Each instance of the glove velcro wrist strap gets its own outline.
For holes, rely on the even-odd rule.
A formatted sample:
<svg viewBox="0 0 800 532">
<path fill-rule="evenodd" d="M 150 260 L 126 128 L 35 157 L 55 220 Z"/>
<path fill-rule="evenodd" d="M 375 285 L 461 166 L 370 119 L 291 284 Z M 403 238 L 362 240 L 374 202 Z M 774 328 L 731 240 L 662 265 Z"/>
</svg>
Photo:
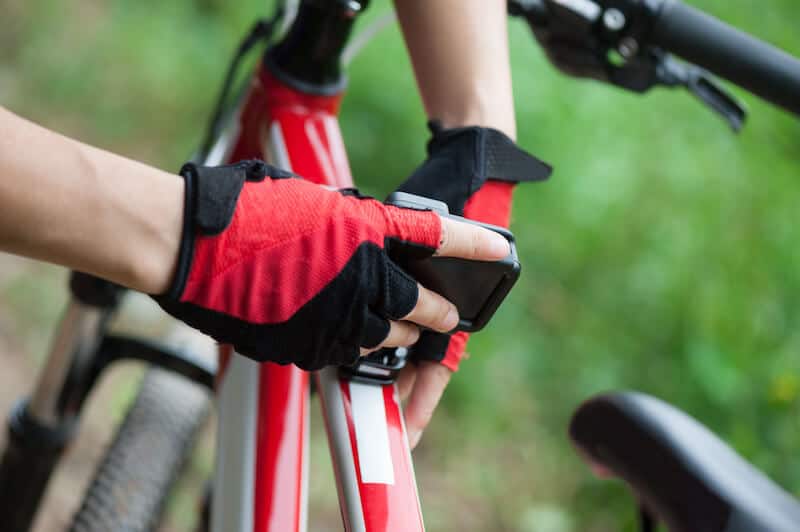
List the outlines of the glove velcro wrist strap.
<svg viewBox="0 0 800 532">
<path fill-rule="evenodd" d="M 483 149 L 478 151 L 478 157 L 484 157 L 483 165 L 485 178 L 513 183 L 542 181 L 548 179 L 552 172 L 552 167 L 519 147 L 508 136 L 497 130 L 485 128 L 480 128 L 480 132 L 484 135 Z"/>
<path fill-rule="evenodd" d="M 550 166 L 518 147 L 515 142 L 499 130 L 476 126 L 448 129 L 442 129 L 438 123 L 432 122 L 428 124 L 433 134 L 427 146 L 428 158 L 398 190 L 422 195 L 443 201 L 447 204 L 452 214 L 462 215 L 466 201 L 489 180 L 512 183 L 540 181 L 548 178 L 553 170 Z"/>
<path fill-rule="evenodd" d="M 280 178 L 295 177 L 292 173 L 279 169 L 256 160 L 249 160 L 234 164 L 215 167 L 199 166 L 193 163 L 185 163 L 180 171 L 180 176 L 185 180 L 184 213 L 180 251 L 175 275 L 170 289 L 162 297 L 178 300 L 183 292 L 190 270 L 194 253 L 194 243 L 197 235 L 212 236 L 222 233 L 228 226 L 232 220 L 241 191 L 246 181 L 261 181 L 268 177 L 275 179 Z"/>
<path fill-rule="evenodd" d="M 528 182 L 545 180 L 552 174 L 552 167 L 522 149 L 509 137 L 502 132 L 492 128 L 474 126 L 448 129 L 443 129 L 438 122 L 432 121 L 428 124 L 433 136 L 428 144 L 428 152 L 431 157 L 441 150 L 457 150 L 462 160 L 471 160 L 474 175 L 481 183 L 473 183 L 473 193 L 484 182 L 489 179 L 511 182 Z"/>
</svg>

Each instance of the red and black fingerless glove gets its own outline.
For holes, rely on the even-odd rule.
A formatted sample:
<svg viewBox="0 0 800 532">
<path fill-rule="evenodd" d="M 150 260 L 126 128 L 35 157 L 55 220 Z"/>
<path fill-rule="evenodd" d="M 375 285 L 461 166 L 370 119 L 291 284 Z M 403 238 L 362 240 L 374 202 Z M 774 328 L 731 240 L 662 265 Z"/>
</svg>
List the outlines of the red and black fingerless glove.
<svg viewBox="0 0 800 532">
<path fill-rule="evenodd" d="M 389 333 L 389 320 L 401 319 L 415 307 L 418 295 L 417 283 L 391 261 L 384 250 L 388 244 L 408 247 L 411 252 L 431 255 L 440 244 L 441 222 L 437 214 L 389 207 L 375 200 L 359 196 L 356 191 L 335 191 L 298 179 L 291 174 L 257 161 L 246 161 L 235 165 L 202 168 L 189 163 L 180 171 L 186 182 L 185 220 L 178 268 L 170 291 L 155 298 L 167 312 L 223 343 L 232 344 L 239 353 L 260 361 L 296 364 L 309 371 L 331 364 L 350 364 L 358 358 L 360 346 L 370 348 L 379 345 Z"/>
<path fill-rule="evenodd" d="M 429 122 L 432 137 L 428 143 L 428 157 L 397 190 L 424 196 L 445 202 L 448 206 L 450 213 L 498 226 L 509 227 L 513 186 L 519 182 L 546 180 L 552 171 L 550 166 L 519 148 L 509 137 L 495 129 L 479 127 L 444 129 L 436 122 Z M 469 334 L 462 332 L 450 335 L 424 330 L 419 341 L 410 349 L 411 360 L 435 360 L 455 371 L 463 357 Z"/>
</svg>

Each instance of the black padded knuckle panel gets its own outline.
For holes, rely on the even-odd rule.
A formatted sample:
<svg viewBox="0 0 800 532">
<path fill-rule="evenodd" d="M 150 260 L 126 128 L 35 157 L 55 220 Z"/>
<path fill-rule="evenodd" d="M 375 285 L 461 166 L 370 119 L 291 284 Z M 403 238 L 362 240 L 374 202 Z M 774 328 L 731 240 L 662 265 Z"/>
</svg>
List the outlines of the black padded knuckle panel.
<svg viewBox="0 0 800 532">
<path fill-rule="evenodd" d="M 340 349 L 334 363 L 336 365 L 352 365 L 360 358 L 360 349 L 358 345 L 343 344 Z M 316 369 L 320 369 L 326 365 L 324 364 Z"/>
<path fill-rule="evenodd" d="M 390 324 L 388 320 L 379 316 L 368 310 L 365 310 L 365 326 L 360 343 L 361 347 L 369 349 L 375 348 L 385 341 L 389 334 L 390 330 Z"/>
<path fill-rule="evenodd" d="M 367 316 L 371 297 L 376 290 L 369 288 L 387 280 L 386 268 L 380 265 L 385 258 L 382 248 L 373 243 L 367 242 L 357 248 L 353 255 L 334 279 L 287 320 L 279 323 L 253 323 L 190 303 L 167 298 L 155 298 L 164 310 L 195 328 L 202 330 L 221 343 L 231 344 L 242 354 L 258 361 L 267 361 L 283 364 L 293 363 L 302 369 L 315 370 L 330 365 L 348 364 L 357 360 L 363 340 L 373 341 L 378 332 L 369 328 Z"/>
<path fill-rule="evenodd" d="M 384 280 L 381 284 L 383 288 L 377 307 L 382 312 L 390 319 L 401 319 L 410 313 L 416 305 L 419 297 L 418 283 L 384 254 L 383 259 Z"/>
<path fill-rule="evenodd" d="M 419 243 L 399 239 L 392 236 L 386 236 L 384 239 L 384 248 L 388 256 L 395 260 L 418 260 L 430 257 L 435 254 L 437 248 L 430 247 Z"/>
</svg>

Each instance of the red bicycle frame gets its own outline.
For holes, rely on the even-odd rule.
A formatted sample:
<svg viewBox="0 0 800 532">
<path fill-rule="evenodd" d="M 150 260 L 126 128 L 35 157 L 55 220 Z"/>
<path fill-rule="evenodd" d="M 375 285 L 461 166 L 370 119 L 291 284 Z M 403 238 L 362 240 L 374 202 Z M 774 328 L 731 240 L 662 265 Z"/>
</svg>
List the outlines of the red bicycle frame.
<svg viewBox="0 0 800 532">
<path fill-rule="evenodd" d="M 309 420 L 309 374 L 297 368 L 269 363 L 258 364 L 234 353 L 224 368 L 218 388 L 219 406 L 218 451 L 212 502 L 212 531 L 217 532 L 282 532 L 306 530 Z M 425 530 L 398 394 L 395 386 L 358 383 L 340 377 L 334 367 L 314 374 L 323 409 L 345 530 L 379 532 L 415 532 Z M 301 91 L 277 79 L 263 66 L 255 76 L 240 113 L 227 161 L 260 157 L 320 184 L 338 188 L 354 186 L 337 118 L 342 93 L 322 95 Z"/>
</svg>

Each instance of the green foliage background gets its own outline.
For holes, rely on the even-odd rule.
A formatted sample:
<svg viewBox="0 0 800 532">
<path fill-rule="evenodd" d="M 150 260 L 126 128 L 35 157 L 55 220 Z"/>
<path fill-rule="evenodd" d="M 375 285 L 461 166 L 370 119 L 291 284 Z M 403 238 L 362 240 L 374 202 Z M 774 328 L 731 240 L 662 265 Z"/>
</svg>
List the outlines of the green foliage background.
<svg viewBox="0 0 800 532">
<path fill-rule="evenodd" d="M 471 340 L 472 357 L 454 379 L 416 456 L 427 523 L 430 530 L 609 531 L 634 529 L 634 512 L 622 486 L 592 478 L 570 448 L 564 433 L 569 416 L 580 401 L 601 390 L 631 388 L 657 395 L 698 417 L 788 489 L 800 494 L 800 302 L 800 230 L 797 222 L 800 199 L 800 122 L 738 90 L 750 110 L 749 122 L 738 137 L 687 94 L 662 88 L 642 97 L 591 82 L 567 79 L 554 71 L 520 22 L 511 22 L 512 54 L 520 143 L 556 167 L 551 181 L 518 189 L 513 226 L 519 242 L 524 271 L 518 286 L 489 329 Z M 24 116 L 80 139 L 174 170 L 197 143 L 228 58 L 245 29 L 269 7 L 265 1 L 102 1 L 3 0 L 0 39 L 0 103 Z M 383 196 L 423 159 L 425 120 L 397 26 L 381 34 L 353 64 L 341 121 L 357 182 L 368 192 Z M 800 56 L 800 15 L 794 0 L 693 0 L 695 4 Z M 312 493 L 326 525 L 312 520 L 312 529 L 338 529 L 332 483 L 314 480 Z M 375 1 L 367 20 L 391 8 L 386 1 Z M 315 440 L 315 457 L 324 457 L 323 442 Z"/>
</svg>

